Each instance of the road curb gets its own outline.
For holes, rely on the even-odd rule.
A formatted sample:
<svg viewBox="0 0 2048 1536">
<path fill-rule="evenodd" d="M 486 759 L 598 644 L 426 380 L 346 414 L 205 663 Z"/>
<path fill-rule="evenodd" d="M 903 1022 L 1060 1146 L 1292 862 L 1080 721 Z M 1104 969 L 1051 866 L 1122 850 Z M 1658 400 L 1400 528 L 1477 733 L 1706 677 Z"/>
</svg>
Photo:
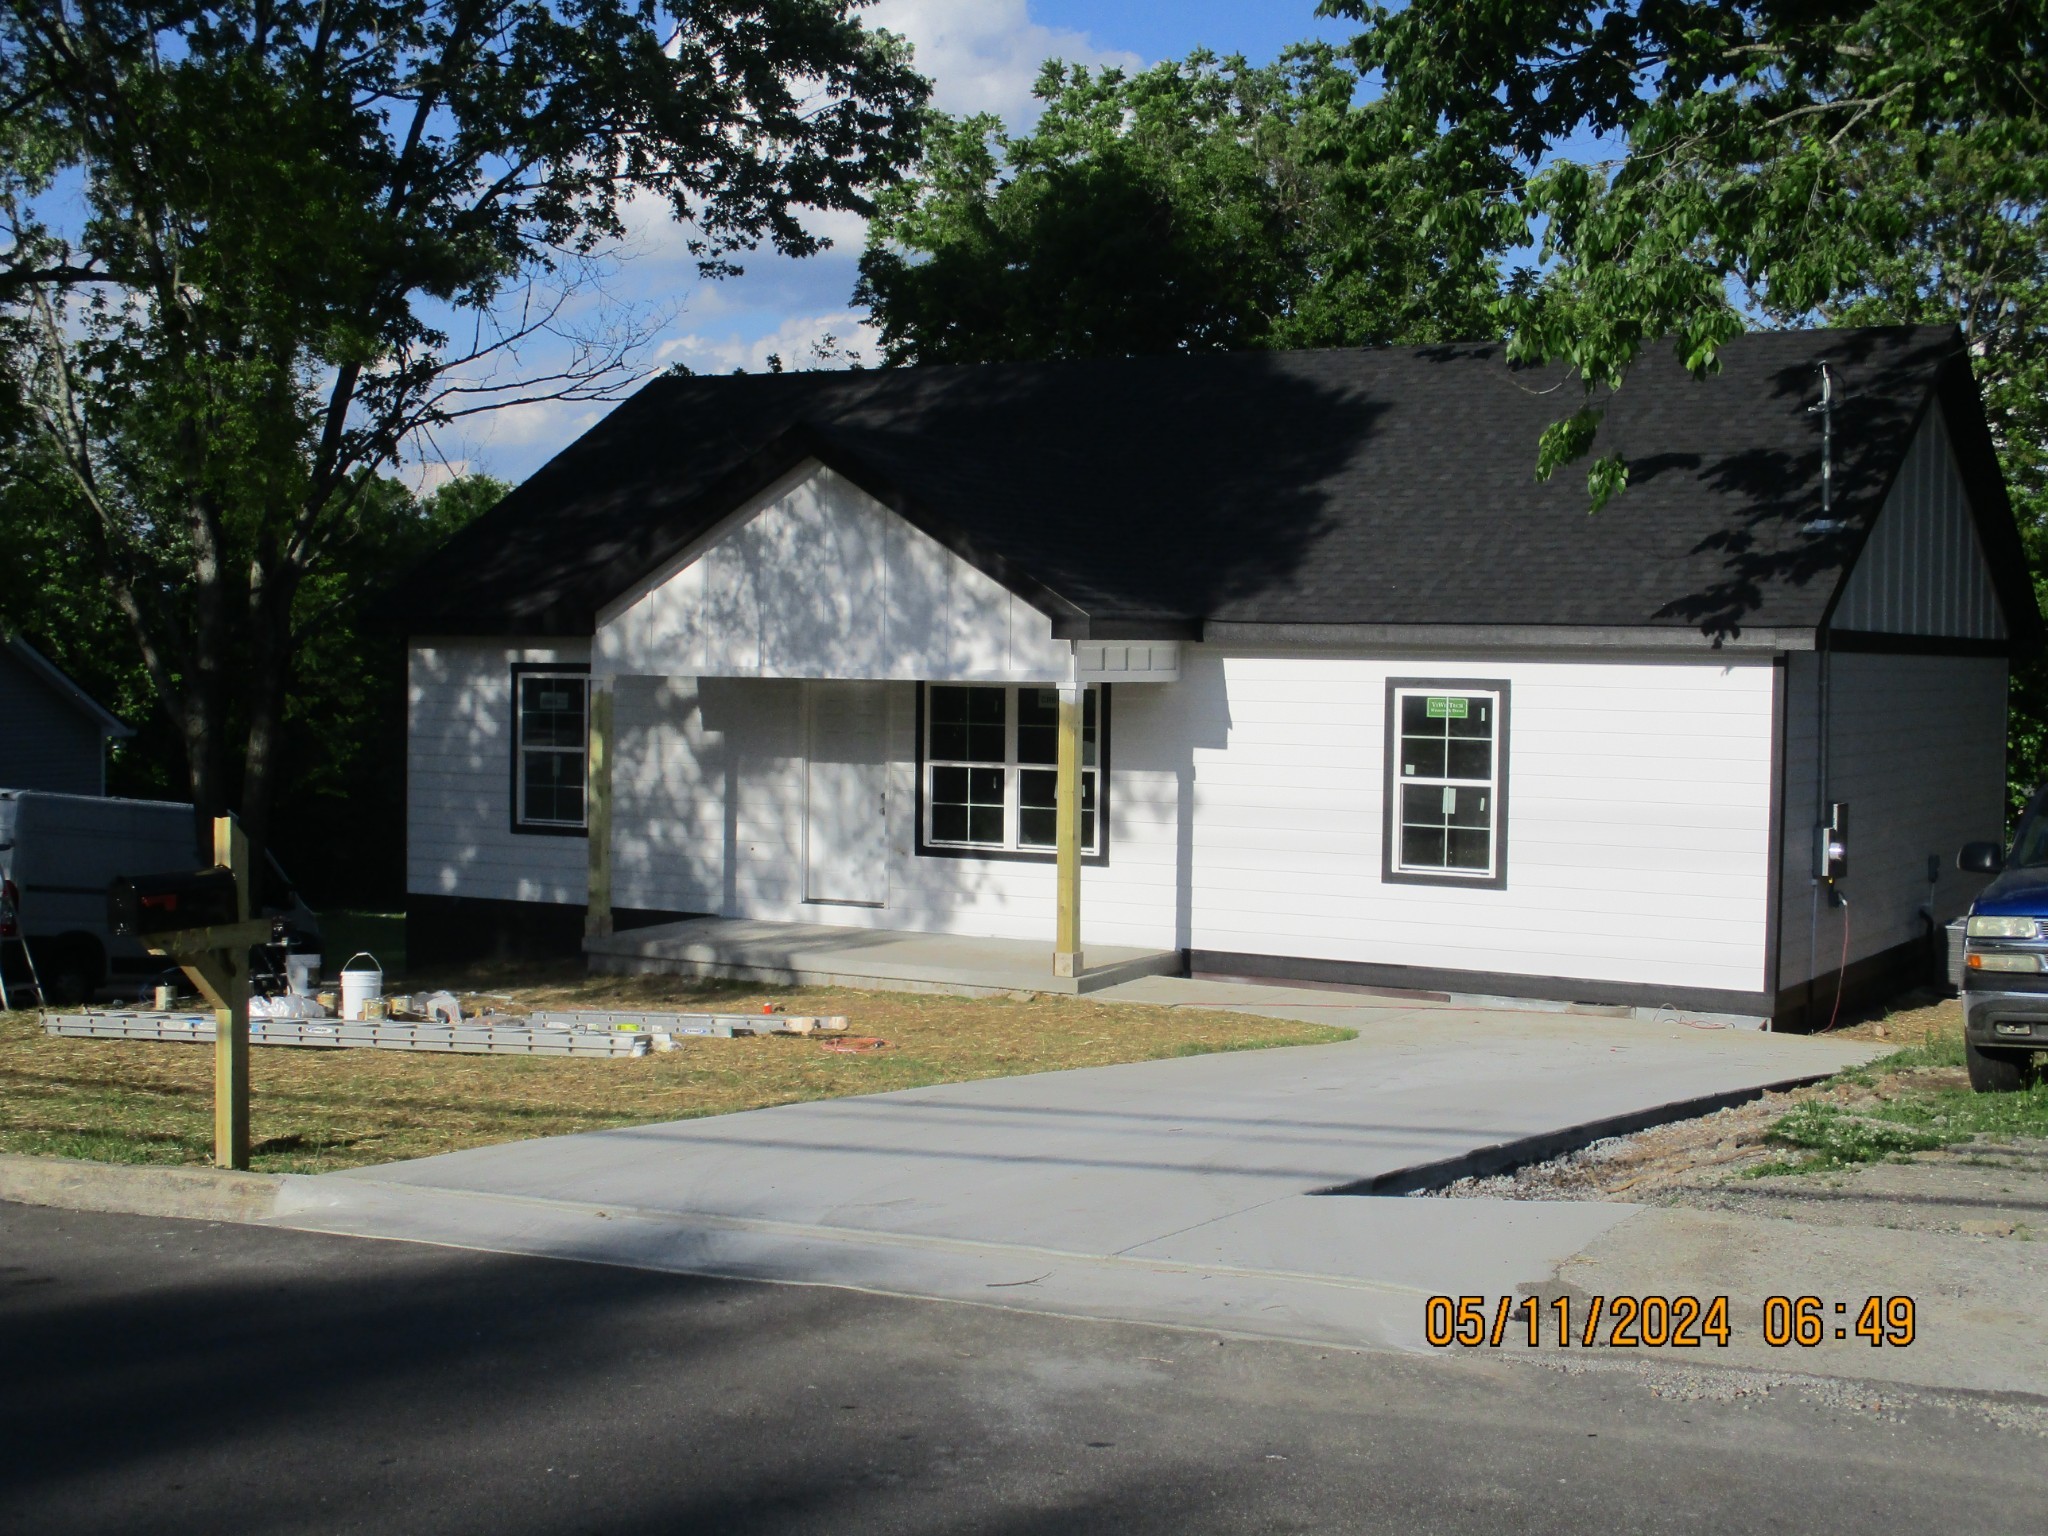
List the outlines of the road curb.
<svg viewBox="0 0 2048 1536">
<path fill-rule="evenodd" d="M 192 1167 L 149 1167 L 0 1153 L 0 1201 L 77 1210 L 203 1220 L 253 1222 L 272 1216 L 285 1183 L 284 1176 Z"/>
</svg>

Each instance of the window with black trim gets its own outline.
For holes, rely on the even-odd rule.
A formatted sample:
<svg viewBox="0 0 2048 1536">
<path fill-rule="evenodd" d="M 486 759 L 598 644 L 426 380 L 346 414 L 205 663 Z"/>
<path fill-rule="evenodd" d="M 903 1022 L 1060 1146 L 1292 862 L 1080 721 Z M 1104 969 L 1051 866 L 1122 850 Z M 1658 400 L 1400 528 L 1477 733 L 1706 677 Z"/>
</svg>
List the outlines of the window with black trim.
<svg viewBox="0 0 2048 1536">
<path fill-rule="evenodd" d="M 587 828 L 588 677 L 585 673 L 523 668 L 515 669 L 514 824 L 516 829 L 554 832 L 581 831 Z"/>
<path fill-rule="evenodd" d="M 1504 866 L 1507 685 L 1503 683 L 1452 682 L 1391 680 L 1388 691 L 1388 825 L 1386 868 L 1388 879 L 1503 885 Z"/>
<path fill-rule="evenodd" d="M 924 698 L 922 843 L 933 849 L 1050 855 L 1056 849 L 1058 690 L 1025 686 L 926 684 Z M 1098 689 L 1084 692 L 1082 755 L 1082 852 L 1093 855 L 1102 852 L 1100 778 L 1104 729 Z"/>
</svg>

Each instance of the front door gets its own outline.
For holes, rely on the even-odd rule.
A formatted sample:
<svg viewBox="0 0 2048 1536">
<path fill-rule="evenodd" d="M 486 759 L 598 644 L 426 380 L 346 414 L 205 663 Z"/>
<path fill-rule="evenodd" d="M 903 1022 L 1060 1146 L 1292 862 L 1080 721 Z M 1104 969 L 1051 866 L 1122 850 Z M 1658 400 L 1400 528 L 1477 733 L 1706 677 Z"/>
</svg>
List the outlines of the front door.
<svg viewBox="0 0 2048 1536">
<path fill-rule="evenodd" d="M 807 741 L 805 857 L 805 900 L 812 902 L 880 906 L 886 901 L 886 770 L 885 766 L 886 684 L 864 682 L 813 682 L 805 684 Z"/>
</svg>

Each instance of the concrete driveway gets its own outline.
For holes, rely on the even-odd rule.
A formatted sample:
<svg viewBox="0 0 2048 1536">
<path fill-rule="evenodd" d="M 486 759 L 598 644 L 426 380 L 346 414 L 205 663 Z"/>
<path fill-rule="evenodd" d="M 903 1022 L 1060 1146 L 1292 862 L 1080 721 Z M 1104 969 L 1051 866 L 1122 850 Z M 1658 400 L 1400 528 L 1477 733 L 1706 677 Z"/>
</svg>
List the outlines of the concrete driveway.
<svg viewBox="0 0 2048 1536">
<path fill-rule="evenodd" d="M 1358 1002 L 1334 994 L 1151 979 L 1117 990 L 1137 1000 L 1249 1009 L 1352 1026 L 1360 1038 L 1335 1045 L 1222 1054 L 944 1086 L 484 1148 L 384 1167 L 292 1180 L 280 1225 L 705 1274 L 829 1284 L 1078 1315 L 1199 1325 L 1259 1335 L 1406 1348 L 1419 1346 L 1423 1296 L 1439 1291 L 1499 1293 L 1549 1278 L 1560 1263 L 1636 1211 L 1631 1205 L 1387 1199 L 1320 1193 L 1507 1143 L 1829 1073 L 1874 1053 L 1864 1045 L 1663 1021 Z"/>
</svg>

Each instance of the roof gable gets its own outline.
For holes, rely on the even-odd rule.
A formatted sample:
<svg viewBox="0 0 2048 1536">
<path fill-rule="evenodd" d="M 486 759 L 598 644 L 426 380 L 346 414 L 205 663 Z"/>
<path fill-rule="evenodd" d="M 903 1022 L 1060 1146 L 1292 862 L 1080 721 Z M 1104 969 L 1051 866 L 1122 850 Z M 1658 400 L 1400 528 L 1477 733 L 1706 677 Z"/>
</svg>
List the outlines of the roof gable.
<svg viewBox="0 0 2048 1536">
<path fill-rule="evenodd" d="M 16 635 L 0 635 L 0 654 L 9 657 L 18 668 L 88 721 L 105 737 L 124 739 L 134 736 L 134 730 L 102 706 L 65 672 Z"/>
<path fill-rule="evenodd" d="M 628 674 L 805 678 L 1058 681 L 1065 675 L 1065 648 L 1054 643 L 1050 618 L 828 466 L 807 458 L 598 615 L 593 656 L 604 670 Z"/>
<path fill-rule="evenodd" d="M 1832 630 L 1957 638 L 1990 641 L 2009 638 L 2001 603 L 1978 530 L 1972 502 L 1958 467 L 1939 402 L 1926 414 L 1899 469 L 1889 493 L 1837 599 L 1829 623 Z"/>
</svg>

